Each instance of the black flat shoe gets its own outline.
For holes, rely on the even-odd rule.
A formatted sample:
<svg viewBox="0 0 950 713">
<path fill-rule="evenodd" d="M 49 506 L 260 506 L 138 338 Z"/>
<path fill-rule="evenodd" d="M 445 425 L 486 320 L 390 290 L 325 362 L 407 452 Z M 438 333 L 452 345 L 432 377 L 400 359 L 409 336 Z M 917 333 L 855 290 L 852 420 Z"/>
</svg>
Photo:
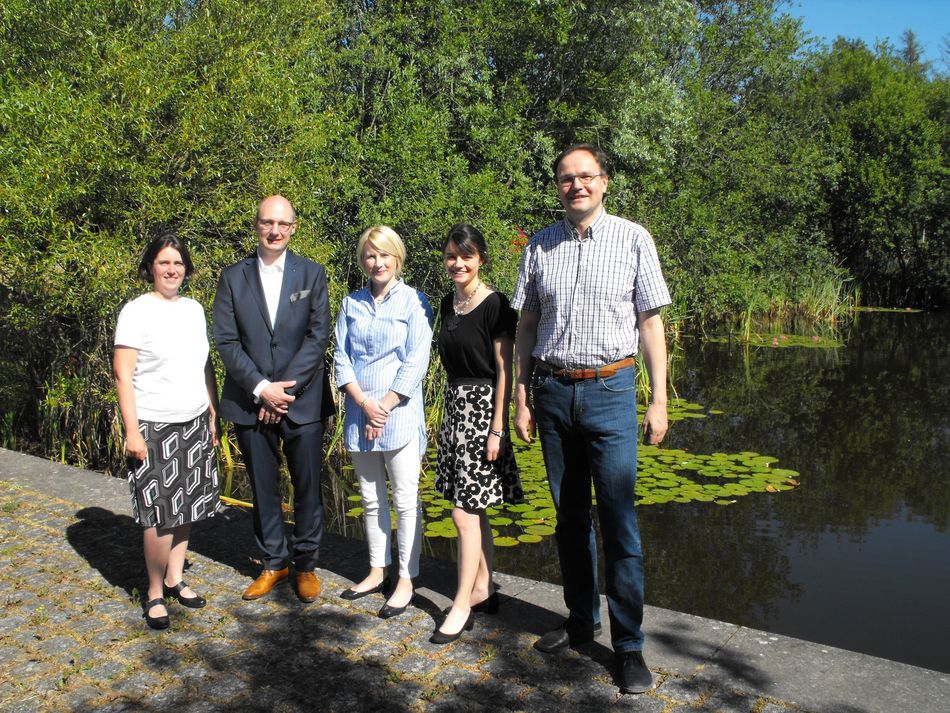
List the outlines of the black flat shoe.
<svg viewBox="0 0 950 713">
<path fill-rule="evenodd" d="M 379 618 L 384 619 L 392 618 L 401 614 L 405 611 L 412 602 L 413 595 L 407 604 L 401 607 L 395 607 L 391 606 L 387 603 L 379 610 L 378 614 Z"/>
<path fill-rule="evenodd" d="M 459 639 L 464 631 L 471 631 L 474 626 L 474 613 L 472 611 L 462 628 L 457 632 L 453 634 L 442 633 L 438 628 L 429 639 L 430 643 L 441 645 L 447 644 L 455 641 Z"/>
<path fill-rule="evenodd" d="M 162 605 L 165 603 L 163 598 L 156 598 L 146 602 L 143 615 L 149 627 L 156 630 L 160 630 L 167 629 L 170 624 L 170 620 L 167 614 L 162 616 L 154 617 L 150 616 L 148 612 L 153 606 Z"/>
<path fill-rule="evenodd" d="M 203 597 L 196 595 L 193 597 L 185 597 L 181 594 L 182 590 L 189 586 L 183 580 L 171 587 L 163 583 L 163 591 L 165 596 L 171 596 L 176 598 L 180 604 L 186 607 L 195 609 L 205 607 L 206 601 Z"/>
<path fill-rule="evenodd" d="M 492 614 L 493 615 L 498 613 L 499 607 L 499 598 L 496 590 L 486 599 L 471 607 L 471 611 L 478 613 Z"/>
<path fill-rule="evenodd" d="M 379 593 L 384 591 L 386 584 L 385 580 L 374 587 L 367 590 L 359 591 L 352 588 L 349 588 L 340 593 L 339 597 L 345 600 L 351 601 L 356 600 L 375 593 Z"/>
<path fill-rule="evenodd" d="M 583 646 L 591 643 L 602 628 L 601 622 L 595 623 L 589 632 L 583 632 L 575 631 L 571 634 L 568 630 L 569 621 L 566 619 L 558 628 L 548 632 L 538 639 L 534 644 L 534 648 L 545 653 L 554 653 L 570 646 Z"/>
</svg>

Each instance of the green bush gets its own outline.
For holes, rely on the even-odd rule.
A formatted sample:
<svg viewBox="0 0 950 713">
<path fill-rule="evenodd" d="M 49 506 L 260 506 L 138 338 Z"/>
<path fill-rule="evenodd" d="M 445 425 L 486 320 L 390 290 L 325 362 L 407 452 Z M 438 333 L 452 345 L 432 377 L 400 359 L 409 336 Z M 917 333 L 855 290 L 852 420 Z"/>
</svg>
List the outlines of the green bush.
<svg viewBox="0 0 950 713">
<path fill-rule="evenodd" d="M 493 258 L 486 277 L 510 292 L 526 235 L 561 217 L 548 165 L 561 147 L 580 140 L 601 144 L 613 158 L 608 209 L 644 223 L 654 235 L 675 297 L 671 317 L 709 324 L 754 311 L 796 313 L 834 300 L 848 275 L 874 283 L 864 294 L 922 303 L 945 300 L 950 261 L 946 238 L 947 81 L 889 55 L 851 47 L 811 50 L 797 25 L 770 0 L 737 3 L 495 0 L 410 2 L 179 0 L 9 0 L 0 7 L 0 332 L 4 345 L 0 390 L 4 442 L 29 444 L 65 460 L 108 469 L 118 455 L 110 367 L 112 330 L 119 305 L 145 288 L 134 280 L 134 266 L 145 243 L 160 228 L 174 229 L 189 241 L 197 267 L 187 292 L 209 308 L 220 268 L 253 250 L 254 205 L 265 195 L 281 192 L 297 206 L 300 223 L 293 249 L 328 266 L 333 306 L 362 281 L 352 255 L 358 236 L 370 223 L 387 222 L 403 235 L 409 248 L 406 277 L 435 301 L 448 288 L 437 247 L 451 223 L 471 221 L 487 234 Z M 879 112 L 883 96 L 900 98 Z"/>
</svg>

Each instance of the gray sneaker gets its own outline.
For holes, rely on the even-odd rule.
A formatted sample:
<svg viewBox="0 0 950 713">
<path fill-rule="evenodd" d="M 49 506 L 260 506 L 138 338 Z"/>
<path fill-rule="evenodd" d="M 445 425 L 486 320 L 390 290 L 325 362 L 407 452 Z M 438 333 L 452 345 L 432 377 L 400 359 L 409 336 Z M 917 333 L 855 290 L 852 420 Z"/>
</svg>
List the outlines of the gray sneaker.
<svg viewBox="0 0 950 713">
<path fill-rule="evenodd" d="M 622 693 L 643 693 L 653 689 L 653 676 L 646 665 L 641 651 L 615 652 L 615 659 L 617 663 L 619 686 Z"/>
</svg>

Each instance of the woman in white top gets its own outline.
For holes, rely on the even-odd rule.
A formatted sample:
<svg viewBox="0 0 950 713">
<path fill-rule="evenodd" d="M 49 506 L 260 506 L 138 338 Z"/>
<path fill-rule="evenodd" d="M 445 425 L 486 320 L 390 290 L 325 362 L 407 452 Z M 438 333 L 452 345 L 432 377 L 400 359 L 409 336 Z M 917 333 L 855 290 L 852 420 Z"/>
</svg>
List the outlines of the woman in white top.
<svg viewBox="0 0 950 713">
<path fill-rule="evenodd" d="M 170 232 L 150 241 L 139 264 L 138 277 L 152 283 L 152 290 L 123 306 L 117 321 L 113 366 L 119 405 L 125 433 L 128 474 L 135 520 L 143 527 L 148 584 L 144 615 L 150 628 L 163 629 L 170 626 L 164 596 L 174 596 L 184 607 L 199 608 L 206 604 L 182 579 L 191 523 L 213 516 L 219 509 L 218 482 L 215 447 L 218 443 L 217 390 L 209 349 L 204 311 L 198 302 L 178 295 L 182 282 L 194 269 L 185 244 Z"/>
<path fill-rule="evenodd" d="M 344 298 L 336 324 L 334 360 L 336 384 L 346 396 L 344 428 L 345 447 L 350 453 L 361 490 L 370 560 L 370 573 L 359 583 L 339 595 L 350 601 L 385 589 L 385 569 L 390 563 L 391 522 L 387 490 L 387 475 L 391 485 L 398 524 L 399 579 L 378 616 L 386 619 L 404 612 L 413 597 L 412 578 L 418 574 L 421 539 L 421 510 L 418 492 L 421 460 L 426 444 L 422 383 L 428 368 L 432 334 L 432 312 L 425 295 L 405 284 L 399 277 L 406 253 L 402 239 L 388 226 L 376 226 L 365 231 L 357 244 L 357 259 L 368 280 L 367 285 Z"/>
</svg>

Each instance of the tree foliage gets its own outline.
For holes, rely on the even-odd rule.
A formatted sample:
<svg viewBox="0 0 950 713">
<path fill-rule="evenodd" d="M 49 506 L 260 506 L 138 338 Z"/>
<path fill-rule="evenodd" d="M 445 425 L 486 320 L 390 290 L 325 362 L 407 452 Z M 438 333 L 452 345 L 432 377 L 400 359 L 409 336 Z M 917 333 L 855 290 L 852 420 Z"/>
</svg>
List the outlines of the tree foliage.
<svg viewBox="0 0 950 713">
<path fill-rule="evenodd" d="M 835 166 L 822 183 L 827 206 L 821 215 L 830 245 L 843 264 L 847 266 L 873 302 L 900 305 L 946 304 L 950 287 L 950 248 L 947 241 L 950 176 L 947 155 L 950 120 L 950 88 L 946 77 L 927 78 L 920 68 L 919 54 L 905 50 L 900 57 L 885 45 L 875 53 L 863 45 L 840 40 L 817 61 L 802 91 L 815 112 L 822 117 L 826 127 L 822 145 Z"/>
<path fill-rule="evenodd" d="M 198 269 L 187 289 L 209 306 L 219 269 L 254 247 L 250 223 L 259 198 L 278 191 L 293 201 L 301 218 L 294 249 L 328 265 L 334 305 L 362 279 L 352 255 L 359 233 L 374 222 L 395 226 L 409 246 L 407 279 L 435 299 L 447 288 L 437 247 L 451 223 L 463 220 L 478 224 L 490 241 L 489 281 L 511 290 L 523 237 L 561 216 L 548 166 L 561 147 L 579 141 L 598 143 L 612 156 L 609 210 L 642 222 L 654 233 L 675 297 L 674 316 L 710 322 L 747 309 L 778 311 L 813 301 L 815 293 L 852 275 L 874 299 L 915 304 L 946 303 L 950 261 L 946 247 L 948 83 L 921 59 L 914 37 L 906 37 L 903 54 L 842 42 L 829 49 L 814 48 L 778 0 L 473 0 L 463 3 L 446 0 L 263 0 L 5 0 L 0 9 L 0 326 L 4 349 L 0 412 L 11 414 L 17 431 L 66 459 L 100 466 L 114 427 L 109 363 L 111 332 L 120 303 L 143 288 L 132 278 L 138 254 L 155 230 L 171 227 L 189 240 Z"/>
</svg>

